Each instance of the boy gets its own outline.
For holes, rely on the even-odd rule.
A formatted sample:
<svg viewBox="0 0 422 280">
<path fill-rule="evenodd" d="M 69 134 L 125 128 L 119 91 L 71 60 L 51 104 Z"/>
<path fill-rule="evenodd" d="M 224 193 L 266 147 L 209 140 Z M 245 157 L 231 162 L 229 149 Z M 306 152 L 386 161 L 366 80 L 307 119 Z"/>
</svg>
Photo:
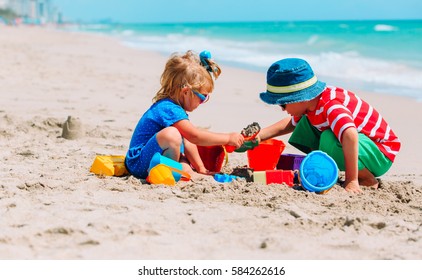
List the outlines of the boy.
<svg viewBox="0 0 422 280">
<path fill-rule="evenodd" d="M 360 185 L 367 186 L 377 189 L 379 182 L 375 179 L 388 171 L 400 149 L 401 143 L 388 124 L 374 108 L 353 93 L 343 89 L 329 86 L 318 80 L 310 66 L 306 61 L 298 58 L 287 58 L 274 63 L 267 71 L 267 91 L 260 94 L 260 98 L 267 104 L 278 105 L 287 112 L 290 116 L 261 130 L 257 138 L 263 140 L 293 132 L 288 143 L 307 154 L 313 150 L 322 150 L 332 157 L 336 162 L 340 170 L 345 171 L 345 190 L 354 193 L 362 193 Z"/>
</svg>

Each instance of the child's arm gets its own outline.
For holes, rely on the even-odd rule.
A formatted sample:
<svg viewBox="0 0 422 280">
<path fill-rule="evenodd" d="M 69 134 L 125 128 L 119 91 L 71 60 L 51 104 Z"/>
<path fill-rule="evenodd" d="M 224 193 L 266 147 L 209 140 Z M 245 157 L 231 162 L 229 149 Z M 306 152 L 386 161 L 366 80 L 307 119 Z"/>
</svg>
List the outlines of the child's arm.
<svg viewBox="0 0 422 280">
<path fill-rule="evenodd" d="M 177 128 L 183 137 L 189 141 L 194 144 L 203 146 L 220 145 L 229 145 L 234 146 L 237 148 L 241 146 L 244 141 L 244 137 L 239 133 L 217 133 L 206 130 L 199 129 L 192 125 L 192 123 L 188 120 L 180 120 L 172 125 Z"/>
<path fill-rule="evenodd" d="M 342 143 L 345 165 L 345 190 L 349 192 L 356 193 L 361 193 L 363 192 L 359 185 L 358 178 L 358 133 L 355 127 L 349 127 L 343 132 L 342 139 Z"/>
<path fill-rule="evenodd" d="M 260 140 L 265 140 L 270 139 L 274 137 L 280 136 L 291 132 L 294 130 L 294 126 L 292 125 L 291 116 L 289 116 L 269 126 L 262 129 L 261 130 L 258 135 L 259 135 Z"/>
<path fill-rule="evenodd" d="M 189 162 L 198 173 L 203 174 L 209 174 L 209 172 L 205 167 L 203 162 L 200 156 L 196 145 L 185 139 L 184 143 L 185 147 L 185 155 Z"/>
</svg>

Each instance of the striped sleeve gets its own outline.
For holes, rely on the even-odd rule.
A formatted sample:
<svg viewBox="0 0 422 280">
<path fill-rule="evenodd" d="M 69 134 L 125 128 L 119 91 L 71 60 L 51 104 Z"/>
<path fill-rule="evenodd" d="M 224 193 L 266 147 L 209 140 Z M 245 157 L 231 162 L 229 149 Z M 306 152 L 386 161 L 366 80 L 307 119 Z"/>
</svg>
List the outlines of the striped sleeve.
<svg viewBox="0 0 422 280">
<path fill-rule="evenodd" d="M 342 104 L 336 100 L 332 100 L 326 104 L 325 103 L 326 116 L 330 127 L 333 132 L 339 141 L 342 142 L 342 137 L 343 133 L 347 128 L 352 127 L 356 127 L 354 122 L 353 115 L 349 110 L 349 109 Z"/>
</svg>

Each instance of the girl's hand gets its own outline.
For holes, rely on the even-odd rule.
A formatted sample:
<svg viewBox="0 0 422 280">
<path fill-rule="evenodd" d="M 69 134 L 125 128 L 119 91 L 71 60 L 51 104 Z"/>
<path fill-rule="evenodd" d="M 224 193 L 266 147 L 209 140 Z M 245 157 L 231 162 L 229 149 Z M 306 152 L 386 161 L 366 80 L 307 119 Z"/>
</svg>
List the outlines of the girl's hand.
<svg viewBox="0 0 422 280">
<path fill-rule="evenodd" d="M 218 173 L 216 172 L 210 171 L 204 167 L 202 168 L 198 168 L 200 169 L 195 171 L 199 174 L 213 176 Z"/>
<path fill-rule="evenodd" d="M 199 173 L 204 175 L 215 176 L 213 175 L 217 174 L 217 172 L 213 172 L 208 170 L 207 169 L 205 173 Z"/>
<path fill-rule="evenodd" d="M 212 172 L 208 170 L 203 166 L 204 167 L 202 167 L 197 170 L 196 169 L 197 173 L 205 175 L 212 175 L 216 174 L 216 172 Z"/>
<path fill-rule="evenodd" d="M 229 134 L 229 142 L 227 144 L 231 146 L 236 146 L 234 147 L 238 148 L 243 144 L 244 140 L 244 136 L 242 134 L 234 132 Z"/>
</svg>

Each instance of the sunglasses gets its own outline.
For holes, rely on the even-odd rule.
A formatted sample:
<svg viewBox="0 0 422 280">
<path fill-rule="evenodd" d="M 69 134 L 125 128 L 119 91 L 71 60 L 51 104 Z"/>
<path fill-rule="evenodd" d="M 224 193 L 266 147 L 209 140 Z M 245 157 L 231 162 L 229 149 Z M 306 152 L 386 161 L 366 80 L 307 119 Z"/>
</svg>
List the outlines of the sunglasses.
<svg viewBox="0 0 422 280">
<path fill-rule="evenodd" d="M 200 104 L 206 103 L 209 99 L 209 94 L 207 95 L 202 94 L 192 89 L 191 89 L 194 94 L 200 99 Z"/>
</svg>

